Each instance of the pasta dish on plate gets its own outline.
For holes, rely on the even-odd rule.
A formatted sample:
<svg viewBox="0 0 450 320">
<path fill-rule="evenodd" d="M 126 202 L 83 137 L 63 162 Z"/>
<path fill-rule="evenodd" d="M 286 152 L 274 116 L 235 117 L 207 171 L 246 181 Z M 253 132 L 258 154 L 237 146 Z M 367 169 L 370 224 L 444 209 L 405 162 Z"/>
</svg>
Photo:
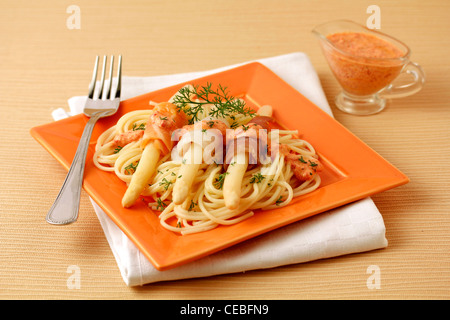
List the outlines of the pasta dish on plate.
<svg viewBox="0 0 450 320">
<path fill-rule="evenodd" d="M 123 207 L 130 208 L 140 199 L 146 201 L 152 210 L 160 211 L 159 217 L 162 227 L 184 235 L 209 230 L 221 225 L 231 225 L 251 217 L 256 209 L 267 210 L 287 205 L 296 197 L 312 192 L 320 186 L 321 181 L 319 173 L 322 169 L 319 157 L 311 144 L 300 138 L 296 130 L 276 129 L 273 124 L 272 108 L 266 105 L 256 110 L 247 107 L 244 100 L 231 96 L 225 87 L 218 85 L 216 89 L 209 83 L 205 86 L 185 85 L 167 101 L 159 102 L 149 101 L 149 109 L 132 111 L 122 116 L 115 125 L 103 132 L 99 137 L 95 148 L 94 163 L 99 169 L 113 173 L 128 186 L 122 200 Z"/>
</svg>

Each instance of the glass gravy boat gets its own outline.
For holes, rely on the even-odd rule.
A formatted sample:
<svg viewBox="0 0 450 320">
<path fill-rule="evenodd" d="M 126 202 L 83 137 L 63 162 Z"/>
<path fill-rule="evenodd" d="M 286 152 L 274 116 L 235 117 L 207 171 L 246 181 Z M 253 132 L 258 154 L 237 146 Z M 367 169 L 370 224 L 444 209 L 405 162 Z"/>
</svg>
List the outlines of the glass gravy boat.
<svg viewBox="0 0 450 320">
<path fill-rule="evenodd" d="M 336 106 L 344 112 L 357 115 L 368 115 L 378 113 L 386 107 L 386 99 L 405 97 L 416 93 L 421 90 L 425 81 L 425 75 L 419 64 L 409 61 L 410 49 L 405 44 L 394 38 L 380 32 L 372 30 L 354 22 L 346 20 L 336 20 L 315 27 L 312 32 L 318 38 L 325 57 L 331 70 L 343 89 L 335 98 Z M 392 82 L 402 73 L 412 75 L 412 81 L 406 84 L 396 85 Z M 369 52 L 368 41 L 376 42 L 379 48 L 392 53 L 383 55 Z M 338 42 L 340 36 L 346 36 L 346 46 Z M 369 43 L 371 48 L 374 43 Z"/>
</svg>

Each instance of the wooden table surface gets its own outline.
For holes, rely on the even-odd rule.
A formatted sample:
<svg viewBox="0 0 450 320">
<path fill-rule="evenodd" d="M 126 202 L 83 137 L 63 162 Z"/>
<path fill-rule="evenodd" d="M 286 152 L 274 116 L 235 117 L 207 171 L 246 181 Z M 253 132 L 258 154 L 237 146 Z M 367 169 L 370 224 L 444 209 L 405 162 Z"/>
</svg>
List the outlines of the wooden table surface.
<svg viewBox="0 0 450 320">
<path fill-rule="evenodd" d="M 0 131 L 1 135 L 0 152 L 0 299 L 446 299 L 450 298 L 450 167 L 449 163 L 450 151 L 450 2 L 444 0 L 414 1 L 375 1 L 380 9 L 381 30 L 399 38 L 410 46 L 413 60 L 421 64 L 428 80 L 422 91 L 410 97 L 393 100 L 385 111 L 374 116 L 358 117 L 342 113 L 331 103 L 339 89 L 310 30 L 317 24 L 339 18 L 351 19 L 364 25 L 371 14 L 366 11 L 372 1 L 229 0 L 105 1 L 1 1 L 0 6 Z M 63 227 L 48 225 L 44 219 L 67 173 L 29 134 L 30 128 L 52 121 L 51 111 L 60 107 L 67 108 L 67 98 L 86 94 L 94 56 L 98 54 L 123 54 L 125 75 L 147 76 L 206 70 L 231 64 L 298 51 L 308 54 L 318 74 L 337 120 L 411 178 L 410 183 L 372 197 L 385 220 L 388 247 L 384 249 L 271 269 L 203 278 L 158 283 L 136 288 L 126 287 L 86 192 L 82 194 L 79 222 Z M 67 267 L 75 264 L 81 268 L 81 288 L 69 290 Z M 366 272 L 370 265 L 379 266 L 381 288 L 369 289 L 366 282 L 369 276 Z M 71 16 L 70 5 L 80 8 L 80 29 L 70 29 Z"/>
</svg>

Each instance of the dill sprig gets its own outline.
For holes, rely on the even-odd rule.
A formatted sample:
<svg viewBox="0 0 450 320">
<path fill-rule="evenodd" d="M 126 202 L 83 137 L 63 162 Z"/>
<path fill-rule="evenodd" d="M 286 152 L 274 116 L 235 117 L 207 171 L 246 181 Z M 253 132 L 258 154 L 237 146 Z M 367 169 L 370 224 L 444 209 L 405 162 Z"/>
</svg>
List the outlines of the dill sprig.
<svg viewBox="0 0 450 320">
<path fill-rule="evenodd" d="M 167 204 L 162 201 L 161 198 L 158 197 L 157 200 L 157 205 L 156 210 L 163 211 L 164 211 L 164 210 L 167 206 Z"/>
<path fill-rule="evenodd" d="M 198 202 L 194 202 L 192 199 L 188 210 L 188 211 L 192 211 L 195 207 L 196 206 L 198 205 Z"/>
<path fill-rule="evenodd" d="M 224 118 L 228 116 L 233 116 L 233 114 L 240 114 L 248 116 L 255 116 L 255 111 L 246 106 L 245 102 L 230 95 L 226 88 L 219 84 L 215 90 L 210 82 L 205 86 L 185 86 L 180 89 L 173 99 L 173 103 L 177 106 L 178 110 L 183 110 L 190 118 L 189 122 L 190 124 L 194 123 L 200 119 L 200 115 L 205 112 L 203 107 L 206 105 L 215 105 L 209 112 L 210 116 L 219 118 L 220 117 Z"/>
<path fill-rule="evenodd" d="M 130 163 L 129 165 L 124 168 L 127 174 L 128 173 L 130 175 L 134 173 L 136 170 L 139 163 L 139 161 L 135 163 Z"/>
<path fill-rule="evenodd" d="M 280 206 L 284 201 L 282 198 L 282 196 L 280 196 L 276 201 L 276 206 Z"/>
<path fill-rule="evenodd" d="M 138 127 L 136 123 L 134 123 L 132 127 L 132 131 L 143 130 L 145 130 L 146 125 L 145 123 L 141 123 Z"/>
<path fill-rule="evenodd" d="M 261 183 L 265 178 L 265 176 L 260 173 L 256 173 L 258 174 L 255 174 L 251 177 L 250 182 L 251 184 L 256 183 Z"/>
<path fill-rule="evenodd" d="M 173 185 L 173 181 L 170 181 L 165 178 L 163 178 L 161 182 L 159 184 L 161 187 L 162 185 L 165 190 L 169 190 L 167 189 L 169 188 L 172 183 Z"/>
<path fill-rule="evenodd" d="M 219 189 L 222 189 L 225 181 L 225 176 L 230 173 L 227 172 L 223 172 L 225 173 L 219 174 L 218 178 L 215 178 L 213 185 Z"/>
</svg>

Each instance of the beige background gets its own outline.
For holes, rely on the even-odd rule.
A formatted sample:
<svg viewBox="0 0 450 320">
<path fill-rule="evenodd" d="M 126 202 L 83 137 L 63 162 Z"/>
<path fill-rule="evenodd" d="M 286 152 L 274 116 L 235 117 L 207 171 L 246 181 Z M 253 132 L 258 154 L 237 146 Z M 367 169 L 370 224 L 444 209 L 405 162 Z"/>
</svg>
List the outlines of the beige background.
<svg viewBox="0 0 450 320">
<path fill-rule="evenodd" d="M 0 165 L 0 299 L 323 299 L 448 299 L 450 295 L 450 198 L 449 194 L 450 120 L 450 1 L 300 1 L 296 0 L 100 1 L 2 1 L 0 5 Z M 204 70 L 240 62 L 298 51 L 307 53 L 318 73 L 330 104 L 339 89 L 310 31 L 316 24 L 338 18 L 346 18 L 364 24 L 369 16 L 365 10 L 373 3 L 381 8 L 381 30 L 399 38 L 411 47 L 413 60 L 421 64 L 427 75 L 427 84 L 421 92 L 411 97 L 394 100 L 386 111 L 374 116 L 358 117 L 347 115 L 333 107 L 336 119 L 411 178 L 411 183 L 372 197 L 385 219 L 389 247 L 381 250 L 266 270 L 154 284 L 138 288 L 129 288 L 124 284 L 115 261 L 87 196 L 83 192 L 79 222 L 58 228 L 47 224 L 44 218 L 63 182 L 66 171 L 30 137 L 29 131 L 31 127 L 52 121 L 51 110 L 66 106 L 70 96 L 86 94 L 95 54 L 120 54 L 124 56 L 124 75 L 145 76 Z M 68 30 L 66 8 L 73 3 L 81 8 L 81 30 Z M 381 271 L 381 289 L 370 291 L 366 285 L 368 265 L 378 265 Z M 81 271 L 81 288 L 69 290 L 66 283 L 69 265 L 78 265 Z"/>
</svg>

